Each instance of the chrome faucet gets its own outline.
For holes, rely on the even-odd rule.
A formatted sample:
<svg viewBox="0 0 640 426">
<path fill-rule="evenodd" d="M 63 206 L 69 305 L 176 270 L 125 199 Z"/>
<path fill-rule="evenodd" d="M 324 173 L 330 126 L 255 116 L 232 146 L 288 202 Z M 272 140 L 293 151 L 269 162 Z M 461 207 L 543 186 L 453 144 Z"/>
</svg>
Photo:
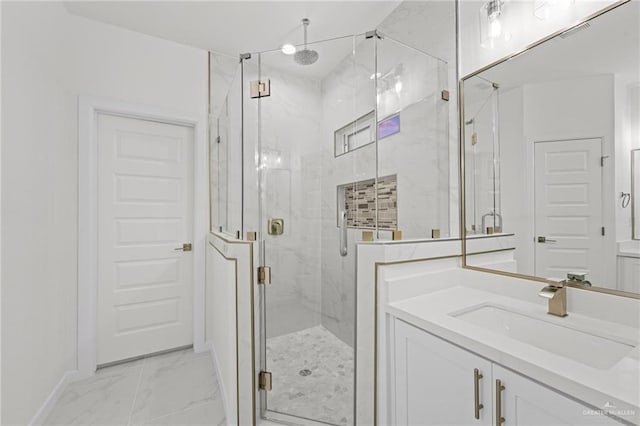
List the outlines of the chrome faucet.
<svg viewBox="0 0 640 426">
<path fill-rule="evenodd" d="M 565 281 L 559 281 L 545 287 L 539 292 L 539 296 L 548 299 L 548 314 L 563 317 L 567 316 L 566 299 L 566 292 Z"/>
</svg>

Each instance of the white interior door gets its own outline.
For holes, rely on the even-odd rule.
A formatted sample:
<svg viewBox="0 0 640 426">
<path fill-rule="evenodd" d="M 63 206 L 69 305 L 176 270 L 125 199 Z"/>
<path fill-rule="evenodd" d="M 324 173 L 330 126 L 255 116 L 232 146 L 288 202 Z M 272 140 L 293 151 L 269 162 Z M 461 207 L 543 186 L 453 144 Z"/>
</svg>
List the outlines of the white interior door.
<svg viewBox="0 0 640 426">
<path fill-rule="evenodd" d="M 602 169 L 601 165 L 602 149 L 601 139 L 584 139 L 582 140 L 564 140 L 540 142 L 535 142 L 535 224 L 535 275 L 550 278 L 565 278 L 568 272 L 587 273 L 590 282 L 603 283 L 603 274 L 604 238 L 601 231 L 604 225 L 602 202 Z"/>
<path fill-rule="evenodd" d="M 189 127 L 103 114 L 98 114 L 98 300 L 97 361 L 98 365 L 187 345 L 193 344 L 193 260 L 190 252 L 175 250 L 191 240 L 193 234 L 192 211 L 193 129 Z"/>
</svg>

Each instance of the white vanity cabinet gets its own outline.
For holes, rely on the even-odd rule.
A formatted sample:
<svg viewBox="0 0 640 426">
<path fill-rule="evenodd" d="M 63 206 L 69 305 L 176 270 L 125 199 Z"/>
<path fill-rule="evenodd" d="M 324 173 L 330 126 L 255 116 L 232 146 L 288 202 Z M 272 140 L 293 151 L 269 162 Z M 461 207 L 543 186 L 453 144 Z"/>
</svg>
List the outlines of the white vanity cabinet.
<svg viewBox="0 0 640 426">
<path fill-rule="evenodd" d="M 416 426 L 421 425 L 492 425 L 501 426 L 520 425 L 552 426 L 571 425 L 620 425 L 614 419 L 601 415 L 596 415 L 591 408 L 533 381 L 404 322 L 395 319 L 395 365 L 390 383 L 395 387 L 395 398 L 390 399 L 394 405 L 390 411 L 391 424 Z M 483 404 L 478 414 L 476 419 L 476 404 Z M 497 415 L 498 408 L 501 414 L 502 422 L 498 422 Z M 483 377 L 476 377 L 475 368 Z M 497 392 L 497 385 L 505 387 Z"/>
<path fill-rule="evenodd" d="M 491 362 L 453 345 L 406 323 L 395 320 L 395 409 L 396 425 L 492 425 L 491 378 Z M 484 407 L 478 411 L 479 420 L 475 419 L 476 405 L 475 383 L 478 384 L 477 402 Z M 479 376 L 475 378 L 477 368 Z"/>
</svg>

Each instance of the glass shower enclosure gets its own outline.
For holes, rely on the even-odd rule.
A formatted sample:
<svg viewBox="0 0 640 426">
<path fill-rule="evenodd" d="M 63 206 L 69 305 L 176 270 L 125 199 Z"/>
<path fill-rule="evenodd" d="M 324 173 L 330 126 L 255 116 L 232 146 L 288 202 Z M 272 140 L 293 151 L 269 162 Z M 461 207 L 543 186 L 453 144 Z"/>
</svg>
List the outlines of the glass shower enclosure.
<svg viewBox="0 0 640 426">
<path fill-rule="evenodd" d="M 449 235 L 449 170 L 447 82 L 447 63 L 374 31 L 308 44 L 308 48 L 318 53 L 317 62 L 303 66 L 278 49 L 243 55 L 220 113 L 212 120 L 211 139 L 212 195 L 212 229 L 239 236 L 256 231 L 259 265 L 271 268 L 271 284 L 257 286 L 256 356 L 261 371 L 270 373 L 271 389 L 257 393 L 259 417 L 289 424 L 355 425 L 356 309 L 356 245 L 368 239 L 391 239 L 392 231 L 401 230 L 404 238 L 426 238 L 436 229 L 443 237 Z"/>
</svg>

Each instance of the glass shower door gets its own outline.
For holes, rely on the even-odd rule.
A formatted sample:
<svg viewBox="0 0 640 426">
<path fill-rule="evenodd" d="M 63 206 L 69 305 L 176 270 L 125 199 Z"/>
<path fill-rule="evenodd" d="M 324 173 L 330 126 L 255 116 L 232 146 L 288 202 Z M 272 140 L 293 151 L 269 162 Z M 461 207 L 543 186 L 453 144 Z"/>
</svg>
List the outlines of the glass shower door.
<svg viewBox="0 0 640 426">
<path fill-rule="evenodd" d="M 311 65 L 301 65 L 278 50 L 255 55 L 260 83 L 269 82 L 271 94 L 256 99 L 258 127 L 255 155 L 259 186 L 258 229 L 261 240 L 261 264 L 271 267 L 271 283 L 263 288 L 262 337 L 262 369 L 271 373 L 272 390 L 262 393 L 262 417 L 298 424 L 352 425 L 354 420 L 355 270 L 355 244 L 361 237 L 362 229 L 376 231 L 374 182 L 376 177 L 375 75 L 374 40 L 358 35 L 311 44 L 307 47 L 318 52 L 320 58 Z"/>
</svg>

